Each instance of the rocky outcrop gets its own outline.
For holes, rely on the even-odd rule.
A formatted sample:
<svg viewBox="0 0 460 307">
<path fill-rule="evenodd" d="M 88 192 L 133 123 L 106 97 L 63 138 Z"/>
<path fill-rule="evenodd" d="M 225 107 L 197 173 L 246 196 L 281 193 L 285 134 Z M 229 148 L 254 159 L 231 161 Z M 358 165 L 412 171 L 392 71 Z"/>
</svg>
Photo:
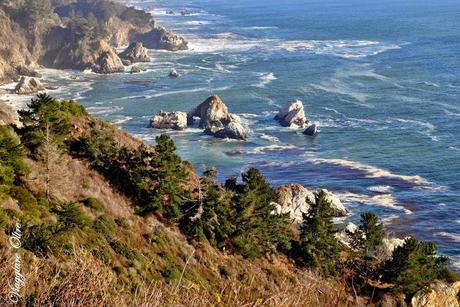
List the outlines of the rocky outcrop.
<svg viewBox="0 0 460 307">
<path fill-rule="evenodd" d="M 3 102 L 0 101 L 0 126 L 7 125 L 11 125 L 9 124 L 15 125 L 19 127 L 22 125 L 20 121 L 19 120 L 17 112 Z"/>
<path fill-rule="evenodd" d="M 17 94 L 29 94 L 36 93 L 36 92 L 44 90 L 45 88 L 42 84 L 38 79 L 32 77 L 22 76 L 15 88 L 14 92 Z"/>
<path fill-rule="evenodd" d="M 303 134 L 310 136 L 316 136 L 318 134 L 319 130 L 318 126 L 315 124 L 313 124 L 309 126 L 303 131 Z"/>
<path fill-rule="evenodd" d="M 299 99 L 289 103 L 282 108 L 274 118 L 279 121 L 281 125 L 287 127 L 300 128 L 304 128 L 308 125 L 308 121 L 305 115 L 303 103 Z"/>
<path fill-rule="evenodd" d="M 397 248 L 405 244 L 405 239 L 395 238 L 384 238 L 381 245 L 377 248 L 376 254 L 376 258 L 383 262 L 383 261 L 390 260 L 392 257 L 393 251 Z"/>
<path fill-rule="evenodd" d="M 195 116 L 200 118 L 200 127 L 204 129 L 205 132 L 219 138 L 230 138 L 243 140 L 247 140 L 247 131 L 242 125 L 239 117 L 231 114 L 225 104 L 219 96 L 213 95 L 208 98 L 202 103 L 195 108 L 195 109 L 188 113 L 188 122 L 192 124 Z"/>
<path fill-rule="evenodd" d="M 143 46 L 142 42 L 133 42 L 122 52 L 119 55 L 120 59 L 127 61 L 130 63 L 143 62 L 148 62 L 151 60 L 149 55 L 148 54 L 148 50 Z"/>
<path fill-rule="evenodd" d="M 226 138 L 242 140 L 247 140 L 248 136 L 246 129 L 243 126 L 239 117 L 235 115 L 231 115 L 230 123 L 226 124 L 224 128 L 215 132 L 214 136 L 218 138 Z"/>
<path fill-rule="evenodd" d="M 187 114 L 184 112 L 165 112 L 161 111 L 160 113 L 152 117 L 150 121 L 150 127 L 157 129 L 167 129 L 182 130 L 187 128 Z"/>
<path fill-rule="evenodd" d="M 37 78 L 41 78 L 42 76 L 41 74 L 34 70 L 22 65 L 21 65 L 17 67 L 16 68 L 16 73 L 21 76 L 25 76 Z"/>
<path fill-rule="evenodd" d="M 220 97 L 215 95 L 208 98 L 188 114 L 189 122 L 193 122 L 194 117 L 200 117 L 200 127 L 206 130 L 207 132 L 214 133 L 222 129 L 229 123 L 231 119 L 230 114 L 227 107 Z"/>
<path fill-rule="evenodd" d="M 161 27 L 157 27 L 146 33 L 137 33 L 133 36 L 133 40 L 140 41 L 144 44 L 144 46 L 150 49 L 161 49 L 171 51 L 188 50 L 188 42 L 182 37 Z"/>
<path fill-rule="evenodd" d="M 292 220 L 299 224 L 303 221 L 303 213 L 308 214 L 310 207 L 310 202 L 314 202 L 316 194 L 323 190 L 326 195 L 327 199 L 331 204 L 334 211 L 334 215 L 338 217 L 347 215 L 348 211 L 334 194 L 324 189 L 313 192 L 299 184 L 293 184 L 289 185 L 284 185 L 279 187 L 277 191 L 279 198 L 277 209 L 278 213 L 290 213 Z"/>
<path fill-rule="evenodd" d="M 101 54 L 92 67 L 92 71 L 96 73 L 109 74 L 111 73 L 124 72 L 124 66 L 121 60 L 115 52 L 111 49 L 109 49 Z"/>
<path fill-rule="evenodd" d="M 460 282 L 456 282 L 450 285 L 440 281 L 436 281 L 435 283 L 431 284 L 428 289 L 421 290 L 415 294 L 411 300 L 411 307 L 459 307 L 460 305 L 458 300 L 458 296 L 460 291 Z"/>
<path fill-rule="evenodd" d="M 169 75 L 168 76 L 172 78 L 177 78 L 181 76 L 175 69 L 172 69 L 169 73 Z"/>
</svg>

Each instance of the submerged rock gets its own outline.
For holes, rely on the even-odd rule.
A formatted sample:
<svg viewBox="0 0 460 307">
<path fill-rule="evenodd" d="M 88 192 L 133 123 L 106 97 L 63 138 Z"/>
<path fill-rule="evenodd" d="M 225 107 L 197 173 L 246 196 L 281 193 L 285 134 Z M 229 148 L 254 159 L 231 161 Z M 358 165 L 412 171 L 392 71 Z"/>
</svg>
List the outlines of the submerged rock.
<svg viewBox="0 0 460 307">
<path fill-rule="evenodd" d="M 460 282 L 456 282 L 450 285 L 440 281 L 437 281 L 431 284 L 429 288 L 418 291 L 413 297 L 411 301 L 411 307 L 459 307 L 460 305 L 458 300 L 458 296 L 460 291 Z"/>
<path fill-rule="evenodd" d="M 348 210 L 343 205 L 336 195 L 324 189 L 321 189 L 314 192 L 311 191 L 302 185 L 298 184 L 282 185 L 277 190 L 279 198 L 279 202 L 277 205 L 277 209 L 278 213 L 290 213 L 292 219 L 296 224 L 301 224 L 303 220 L 303 214 L 309 214 L 310 202 L 315 202 L 315 197 L 320 191 L 324 191 L 326 195 L 326 199 L 331 202 L 331 206 L 334 211 L 334 215 L 337 217 L 347 216 Z"/>
<path fill-rule="evenodd" d="M 148 54 L 148 50 L 143 46 L 142 42 L 132 42 L 124 51 L 119 54 L 119 56 L 122 60 L 127 61 L 130 63 L 143 62 L 148 62 L 151 60 L 149 55 Z"/>
<path fill-rule="evenodd" d="M 315 124 L 313 124 L 309 126 L 303 131 L 303 134 L 311 136 L 316 136 L 318 134 L 319 130 L 318 126 Z"/>
<path fill-rule="evenodd" d="M 161 111 L 160 113 L 152 117 L 150 121 L 150 127 L 157 129 L 167 129 L 182 130 L 187 128 L 187 114 L 184 112 L 167 112 Z"/>
<path fill-rule="evenodd" d="M 136 33 L 134 39 L 142 42 L 145 47 L 152 49 L 162 49 L 170 51 L 188 50 L 188 42 L 182 37 L 161 27 L 157 27 L 146 33 Z"/>
<path fill-rule="evenodd" d="M 95 63 L 92 68 L 92 71 L 97 73 L 106 74 L 121 72 L 124 72 L 124 66 L 121 60 L 117 54 L 111 49 L 109 49 L 101 54 Z"/>
<path fill-rule="evenodd" d="M 145 69 L 145 68 L 142 67 L 137 65 L 133 65 L 135 66 L 131 67 L 130 73 L 139 73 L 146 70 Z"/>
<path fill-rule="evenodd" d="M 299 100 L 296 100 L 289 103 L 282 108 L 274 118 L 279 121 L 282 126 L 289 127 L 294 127 L 303 128 L 307 126 L 308 122 L 305 115 L 303 103 Z"/>
<path fill-rule="evenodd" d="M 169 73 L 169 75 L 168 76 L 172 78 L 177 78 L 181 76 L 175 69 L 172 69 Z"/>
<path fill-rule="evenodd" d="M 22 76 L 15 88 L 15 90 L 14 90 L 16 94 L 30 94 L 35 93 L 39 91 L 41 91 L 45 89 L 41 82 L 37 79 L 32 77 Z"/>
</svg>

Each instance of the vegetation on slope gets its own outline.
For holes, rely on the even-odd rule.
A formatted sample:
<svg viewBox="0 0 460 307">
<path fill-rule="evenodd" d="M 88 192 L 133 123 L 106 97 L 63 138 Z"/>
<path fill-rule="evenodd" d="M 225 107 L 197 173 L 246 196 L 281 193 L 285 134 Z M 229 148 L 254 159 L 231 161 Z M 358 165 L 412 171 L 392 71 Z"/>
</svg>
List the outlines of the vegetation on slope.
<svg viewBox="0 0 460 307">
<path fill-rule="evenodd" d="M 346 249 L 336 239 L 330 204 L 322 194 L 318 194 L 298 234 L 292 227 L 288 216 L 276 214 L 277 194 L 257 169 L 248 169 L 239 181 L 232 177 L 223 184 L 216 181 L 216 169 L 208 169 L 200 179 L 174 152 L 176 146 L 168 136 L 159 136 L 155 146 L 144 145 L 124 134 L 109 124 L 90 117 L 83 108 L 72 101 L 58 101 L 46 95 L 40 95 L 30 103 L 29 110 L 20 113 L 24 127 L 20 129 L 4 126 L 0 127 L 0 241 L 5 242 L 18 223 L 23 227 L 22 248 L 27 285 L 21 303 L 30 305 L 63 304 L 73 301 L 75 305 L 118 304 L 186 305 L 190 306 L 260 304 L 276 306 L 289 305 L 346 305 L 354 303 L 353 295 L 368 296 L 368 302 L 379 298 L 369 293 L 405 293 L 410 295 L 437 279 L 453 278 L 447 270 L 447 258 L 437 256 L 435 244 L 408 239 L 404 245 L 396 249 L 391 260 L 381 263 L 375 256 L 375 249 L 382 243 L 383 227 L 374 214 L 363 214 L 360 235 L 355 238 L 354 250 Z M 0 251 L 4 281 L 14 276 L 8 264 L 12 251 L 5 243 Z M 10 290 L 3 285 L 0 290 L 2 296 Z M 71 179 L 64 179 L 66 172 Z"/>
</svg>

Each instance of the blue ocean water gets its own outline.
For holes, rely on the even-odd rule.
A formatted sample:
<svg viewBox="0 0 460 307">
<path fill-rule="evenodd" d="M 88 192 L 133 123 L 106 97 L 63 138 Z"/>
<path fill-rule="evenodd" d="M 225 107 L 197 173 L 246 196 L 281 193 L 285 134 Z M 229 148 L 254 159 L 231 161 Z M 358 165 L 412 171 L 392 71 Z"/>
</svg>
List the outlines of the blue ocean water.
<svg viewBox="0 0 460 307">
<path fill-rule="evenodd" d="M 153 59 L 145 73 L 102 76 L 83 74 L 77 76 L 83 86 L 74 85 L 65 95 L 73 96 L 79 91 L 79 102 L 85 104 L 93 114 L 116 123 L 122 128 L 151 143 L 159 132 L 146 128 L 150 117 L 159 111 L 190 110 L 212 94 L 220 95 L 233 113 L 239 114 L 250 130 L 249 142 L 219 140 L 205 135 L 197 127 L 181 132 L 166 132 L 174 138 L 181 156 L 193 162 L 199 170 L 202 165 L 218 167 L 221 180 L 238 174 L 249 166 L 259 167 L 274 185 L 297 182 L 312 188 L 325 187 L 337 194 L 351 211 L 349 220 L 356 221 L 362 211 L 375 211 L 382 216 L 389 231 L 401 236 L 415 234 L 419 239 L 436 241 L 442 252 L 452 257 L 454 267 L 460 267 L 460 2 L 447 0 L 431 1 L 393 0 L 289 0 L 285 1 L 261 0 L 160 0 L 130 2 L 153 12 L 159 23 L 186 36 L 190 42 L 191 50 L 177 53 L 151 51 Z M 302 135 L 300 131 L 281 127 L 272 119 L 278 108 L 294 98 L 304 102 L 308 118 L 321 126 L 321 133 L 314 139 Z M 166 77 L 171 68 L 175 68 L 183 75 L 178 80 Z M 185 8 L 193 14 L 182 16 L 179 12 Z"/>
</svg>

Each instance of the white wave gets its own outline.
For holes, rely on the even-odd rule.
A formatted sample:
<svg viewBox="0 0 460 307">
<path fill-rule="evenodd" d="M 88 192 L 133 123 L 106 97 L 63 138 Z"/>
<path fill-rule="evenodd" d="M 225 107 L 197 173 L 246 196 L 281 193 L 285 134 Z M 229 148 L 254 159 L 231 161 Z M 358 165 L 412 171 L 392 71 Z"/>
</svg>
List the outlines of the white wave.
<svg viewBox="0 0 460 307">
<path fill-rule="evenodd" d="M 271 73 L 263 73 L 259 74 L 260 76 L 261 82 L 256 86 L 263 88 L 270 83 L 275 80 L 277 80 L 277 78 L 273 72 L 269 72 Z"/>
<path fill-rule="evenodd" d="M 259 117 L 259 115 L 251 113 L 238 113 L 237 115 L 244 118 L 255 118 Z"/>
<path fill-rule="evenodd" d="M 406 175 L 401 175 L 395 174 L 387 170 L 369 165 L 362 163 L 348 160 L 340 159 L 331 159 L 315 158 L 310 161 L 316 164 L 329 164 L 346 167 L 351 169 L 358 170 L 362 171 L 366 173 L 368 178 L 378 178 L 382 177 L 391 178 L 402 180 L 416 185 L 423 186 L 432 186 L 432 183 L 426 179 L 418 175 L 412 175 L 414 176 Z"/>
<path fill-rule="evenodd" d="M 367 189 L 370 191 L 382 193 L 387 193 L 391 191 L 392 189 L 392 187 L 387 185 L 383 186 L 372 186 Z"/>
<path fill-rule="evenodd" d="M 434 129 L 435 131 L 435 126 L 429 122 L 410 119 L 396 118 L 395 118 L 390 121 L 395 121 L 407 124 L 412 127 L 417 128 L 417 126 L 422 128 L 422 130 L 418 129 L 417 130 L 434 141 L 439 141 L 439 139 L 437 136 L 433 135 Z"/>
<path fill-rule="evenodd" d="M 441 236 L 449 239 L 455 242 L 460 242 L 460 235 L 455 234 L 447 232 L 440 232 L 436 233 L 437 236 Z"/>
<path fill-rule="evenodd" d="M 145 95 L 146 99 L 150 98 L 167 96 L 169 95 L 173 95 L 187 93 L 206 92 L 209 94 L 214 93 L 218 91 L 223 91 L 227 90 L 231 88 L 231 86 L 223 86 L 225 87 L 215 88 L 210 88 L 206 87 L 191 89 L 184 90 L 180 90 L 165 92 L 160 92 L 155 94 L 149 95 Z"/>
<path fill-rule="evenodd" d="M 455 268 L 458 269 L 460 269 L 460 256 L 451 256 L 453 255 L 449 256 L 450 264 L 451 265 Z"/>
<path fill-rule="evenodd" d="M 119 118 L 113 121 L 113 122 L 115 125 L 119 125 L 127 122 L 133 119 L 133 117 L 127 116 L 123 116 Z"/>
<path fill-rule="evenodd" d="M 221 33 L 212 38 L 205 38 L 190 36 L 186 36 L 189 41 L 189 52 L 209 53 L 220 52 L 239 52 L 248 51 L 255 48 L 260 48 L 267 45 L 270 40 L 262 39 L 258 40 L 241 38 L 232 33 Z"/>
<path fill-rule="evenodd" d="M 243 29 L 256 30 L 266 30 L 273 29 L 277 29 L 280 27 L 274 26 L 250 26 L 248 27 L 243 27 Z"/>
<path fill-rule="evenodd" d="M 323 91 L 332 93 L 351 97 L 361 103 L 365 103 L 368 98 L 368 94 L 356 91 L 342 81 L 335 78 L 333 78 L 328 81 L 320 84 L 314 84 L 310 83 L 310 86 Z"/>
<path fill-rule="evenodd" d="M 192 21 L 186 21 L 181 23 L 181 24 L 188 25 L 208 25 L 213 23 L 210 21 L 198 20 L 194 20 Z"/>
<path fill-rule="evenodd" d="M 398 203 L 392 194 L 367 195 L 348 192 L 343 193 L 335 193 L 344 203 L 359 203 L 369 205 L 374 205 L 400 211 L 402 211 L 406 214 L 412 214 L 412 211 L 398 204 Z"/>
<path fill-rule="evenodd" d="M 123 107 L 119 106 L 112 107 L 104 106 L 92 106 L 86 108 L 90 114 L 95 115 L 101 115 L 110 114 L 116 112 L 122 111 L 123 109 Z"/>
<path fill-rule="evenodd" d="M 273 145 L 261 146 L 245 152 L 247 154 L 257 154 L 266 153 L 283 151 L 287 150 L 298 149 L 298 147 L 293 145 L 285 145 L 271 144 Z"/>
<path fill-rule="evenodd" d="M 382 222 L 385 224 L 389 224 L 393 221 L 399 218 L 399 215 L 388 215 L 390 216 L 386 216 L 382 218 Z"/>
<path fill-rule="evenodd" d="M 276 143 L 281 141 L 277 137 L 276 136 L 265 134 L 261 134 L 259 137 L 262 139 L 272 142 Z"/>
<path fill-rule="evenodd" d="M 358 40 L 307 40 L 303 41 L 299 40 L 294 40 L 285 42 L 280 45 L 280 48 L 290 52 L 299 51 L 305 51 L 317 54 L 331 55 L 346 58 L 358 58 L 376 55 L 389 50 L 402 48 L 400 46 L 393 44 L 387 44 L 376 41 Z"/>
</svg>

